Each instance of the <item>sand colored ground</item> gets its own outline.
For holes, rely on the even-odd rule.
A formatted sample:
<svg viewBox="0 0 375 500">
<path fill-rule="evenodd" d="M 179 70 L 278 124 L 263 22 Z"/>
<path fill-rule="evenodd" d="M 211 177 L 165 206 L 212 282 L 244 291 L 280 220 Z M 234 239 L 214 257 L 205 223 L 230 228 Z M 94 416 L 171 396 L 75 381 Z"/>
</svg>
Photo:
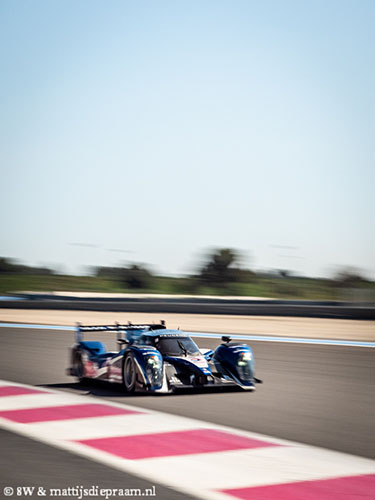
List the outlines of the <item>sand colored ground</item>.
<svg viewBox="0 0 375 500">
<path fill-rule="evenodd" d="M 367 321 L 331 319 L 253 316 L 178 314 L 126 313 L 110 312 L 72 311 L 0 309 L 0 322 L 13 322 L 37 324 L 64 325 L 73 325 L 77 322 L 84 324 L 112 324 L 116 322 L 123 323 L 130 321 L 134 323 L 147 323 L 158 322 L 162 319 L 166 320 L 167 326 L 171 328 L 179 328 L 188 331 L 247 334 L 254 334 L 284 336 L 354 340 L 375 341 L 375 321 Z"/>
</svg>

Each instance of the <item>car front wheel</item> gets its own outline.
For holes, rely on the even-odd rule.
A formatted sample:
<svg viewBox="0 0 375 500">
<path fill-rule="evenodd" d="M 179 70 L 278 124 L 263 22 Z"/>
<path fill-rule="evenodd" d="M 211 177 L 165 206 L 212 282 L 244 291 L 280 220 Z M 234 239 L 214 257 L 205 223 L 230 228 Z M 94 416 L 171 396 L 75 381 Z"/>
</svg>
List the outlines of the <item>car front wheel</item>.
<svg viewBox="0 0 375 500">
<path fill-rule="evenodd" d="M 136 381 L 136 370 L 135 363 L 133 355 L 130 352 L 126 354 L 123 365 L 123 381 L 124 387 L 127 392 L 132 393 L 135 391 Z"/>
</svg>

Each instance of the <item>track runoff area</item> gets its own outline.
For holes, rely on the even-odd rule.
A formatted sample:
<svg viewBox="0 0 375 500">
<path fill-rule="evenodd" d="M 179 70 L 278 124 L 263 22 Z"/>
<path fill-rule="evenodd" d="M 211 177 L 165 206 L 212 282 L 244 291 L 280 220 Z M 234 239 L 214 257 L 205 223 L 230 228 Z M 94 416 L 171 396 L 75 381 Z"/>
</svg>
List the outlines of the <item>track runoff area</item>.
<svg viewBox="0 0 375 500">
<path fill-rule="evenodd" d="M 86 458 L 124 472 L 168 487 L 189 497 L 217 500 L 241 499 L 256 500 L 282 499 L 287 500 L 348 500 L 372 498 L 375 490 L 375 463 L 370 459 L 255 433 L 213 423 L 96 398 L 36 387 L 0 379 L 0 425 L 3 429 Z M 316 344 L 370 348 L 375 346 L 375 342 L 365 342 L 244 335 L 232 335 L 233 339 L 260 341 Z M 3 323 L 0 327 L 15 328 L 50 329 L 73 331 L 74 327 Z M 114 490 L 102 493 L 118 499 L 124 492 Z M 193 332 L 192 336 L 206 338 L 218 337 L 212 334 Z M 158 497 L 153 490 L 141 493 Z"/>
</svg>

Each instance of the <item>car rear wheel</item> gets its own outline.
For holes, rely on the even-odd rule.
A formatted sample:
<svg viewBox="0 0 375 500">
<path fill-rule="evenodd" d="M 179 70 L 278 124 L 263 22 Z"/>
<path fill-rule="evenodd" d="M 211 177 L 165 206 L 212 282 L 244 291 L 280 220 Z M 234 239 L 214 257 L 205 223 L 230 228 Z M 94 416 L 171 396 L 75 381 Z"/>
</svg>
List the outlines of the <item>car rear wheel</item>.
<svg viewBox="0 0 375 500">
<path fill-rule="evenodd" d="M 84 379 L 84 368 L 81 354 L 78 350 L 75 354 L 74 359 L 74 374 L 81 383 Z"/>
<path fill-rule="evenodd" d="M 132 393 L 135 391 L 136 381 L 136 370 L 135 363 L 133 355 L 130 352 L 126 354 L 123 365 L 123 381 L 124 387 L 127 392 Z"/>
</svg>

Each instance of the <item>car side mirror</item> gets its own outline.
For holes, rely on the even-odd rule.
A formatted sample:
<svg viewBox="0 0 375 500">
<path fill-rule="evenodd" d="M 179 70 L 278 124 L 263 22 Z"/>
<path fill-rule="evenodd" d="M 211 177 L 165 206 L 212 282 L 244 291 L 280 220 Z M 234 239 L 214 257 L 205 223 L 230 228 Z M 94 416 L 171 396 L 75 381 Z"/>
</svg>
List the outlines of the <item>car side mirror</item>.
<svg viewBox="0 0 375 500">
<path fill-rule="evenodd" d="M 117 343 L 121 345 L 125 345 L 129 344 L 129 341 L 125 339 L 119 339 L 118 338 Z"/>
</svg>

